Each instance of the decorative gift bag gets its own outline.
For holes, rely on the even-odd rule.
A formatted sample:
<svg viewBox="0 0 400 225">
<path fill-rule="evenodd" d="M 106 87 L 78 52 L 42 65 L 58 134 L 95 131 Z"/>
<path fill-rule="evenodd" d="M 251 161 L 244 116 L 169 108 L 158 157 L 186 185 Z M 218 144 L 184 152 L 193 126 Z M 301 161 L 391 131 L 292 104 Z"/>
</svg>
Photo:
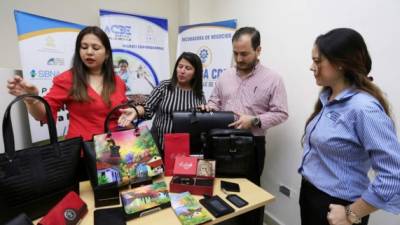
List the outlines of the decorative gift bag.
<svg viewBox="0 0 400 225">
<path fill-rule="evenodd" d="M 57 133 L 55 124 L 50 107 L 44 99 L 38 96 L 28 95 L 23 95 L 18 97 L 9 104 L 5 112 L 2 129 L 5 152 L 0 155 L 0 224 L 10 219 L 23 212 L 32 219 L 39 218 L 45 214 L 60 200 L 70 191 L 75 191 L 79 193 L 78 170 L 77 172 L 82 139 L 78 138 L 69 139 L 62 141 L 57 141 Z M 45 107 L 50 140 L 49 144 L 27 148 L 17 151 L 15 149 L 13 129 L 10 115 L 11 105 L 27 97 L 34 98 L 42 102 Z"/>
<path fill-rule="evenodd" d="M 94 140 L 96 153 L 96 163 L 98 182 L 99 185 L 116 182 L 121 186 L 144 182 L 148 180 L 152 177 L 164 173 L 162 159 L 150 132 L 146 126 L 129 130 L 120 131 L 97 135 L 94 136 Z"/>
<path fill-rule="evenodd" d="M 109 121 L 112 114 L 117 110 L 128 105 L 134 107 L 128 104 L 123 104 L 113 109 L 106 118 L 105 125 L 105 134 L 94 135 L 93 140 L 93 145 L 96 157 L 97 183 L 99 186 L 116 182 L 120 186 L 131 184 L 135 185 L 143 182 L 150 181 L 152 177 L 162 174 L 164 172 L 162 159 L 154 140 L 148 128 L 144 126 L 135 128 L 121 131 L 109 131 Z"/>
</svg>

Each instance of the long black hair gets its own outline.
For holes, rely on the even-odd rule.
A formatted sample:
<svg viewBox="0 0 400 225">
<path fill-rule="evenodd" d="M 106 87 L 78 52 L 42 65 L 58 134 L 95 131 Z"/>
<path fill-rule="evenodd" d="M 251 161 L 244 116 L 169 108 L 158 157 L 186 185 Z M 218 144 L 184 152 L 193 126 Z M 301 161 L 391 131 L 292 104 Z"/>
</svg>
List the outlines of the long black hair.
<svg viewBox="0 0 400 225">
<path fill-rule="evenodd" d="M 74 100 L 83 102 L 90 101 L 90 99 L 87 93 L 88 81 L 88 74 L 89 70 L 83 62 L 80 55 L 81 42 L 84 36 L 88 34 L 92 34 L 99 38 L 101 42 L 105 48 L 106 52 L 106 57 L 102 67 L 103 81 L 103 87 L 101 95 L 102 99 L 109 105 L 111 104 L 110 96 L 115 90 L 115 78 L 114 74 L 112 53 L 111 46 L 109 39 L 106 33 L 100 28 L 96 26 L 88 26 L 80 31 L 77 37 L 75 46 L 75 50 L 73 58 L 73 64 L 72 68 L 73 78 L 73 84 L 69 94 L 72 96 Z"/>
<path fill-rule="evenodd" d="M 190 82 L 193 92 L 197 98 L 202 99 L 203 93 L 203 86 L 202 82 L 203 78 L 203 69 L 201 59 L 196 54 L 189 52 L 183 52 L 178 58 L 176 61 L 171 79 L 170 90 L 174 90 L 177 84 L 178 80 L 177 75 L 177 70 L 176 72 L 179 63 L 181 59 L 184 59 L 188 61 L 194 68 L 194 75 L 191 81 Z"/>
</svg>

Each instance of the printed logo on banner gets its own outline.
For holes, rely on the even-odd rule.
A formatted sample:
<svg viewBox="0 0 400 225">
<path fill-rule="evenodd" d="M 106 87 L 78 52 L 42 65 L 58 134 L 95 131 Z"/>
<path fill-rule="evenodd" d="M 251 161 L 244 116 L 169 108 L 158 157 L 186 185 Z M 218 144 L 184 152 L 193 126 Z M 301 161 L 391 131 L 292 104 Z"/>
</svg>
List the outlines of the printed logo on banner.
<svg viewBox="0 0 400 225">
<path fill-rule="evenodd" d="M 63 66 L 65 65 L 65 61 L 64 58 L 57 58 L 53 57 L 48 59 L 46 64 L 50 66 Z"/>
<path fill-rule="evenodd" d="M 155 43 L 154 31 L 152 27 L 153 26 L 148 25 L 146 28 L 146 43 L 151 43 L 155 44 L 156 42 Z"/>
<path fill-rule="evenodd" d="M 46 39 L 46 47 L 53 48 L 55 48 L 56 47 L 54 38 L 50 36 L 49 35 Z"/>
<path fill-rule="evenodd" d="M 49 35 L 42 41 L 44 41 L 43 46 L 39 49 L 37 50 L 40 52 L 48 53 L 52 53 L 63 54 L 64 53 L 64 49 L 60 48 L 62 47 L 61 45 L 59 49 L 59 47 L 56 43 L 55 38 L 54 38 L 50 35 Z"/>
<path fill-rule="evenodd" d="M 60 71 L 56 70 L 39 70 L 33 69 L 30 71 L 30 75 L 32 79 L 37 80 L 44 80 L 51 79 L 60 73 Z"/>
<path fill-rule="evenodd" d="M 112 24 L 114 25 L 109 25 L 105 26 L 104 30 L 107 34 L 110 40 L 125 41 L 131 41 L 132 39 L 132 27 L 128 25 Z"/>
<path fill-rule="evenodd" d="M 212 62 L 212 54 L 211 49 L 206 46 L 201 46 L 197 52 L 197 54 L 200 58 L 202 62 L 204 68 L 208 67 Z"/>
</svg>

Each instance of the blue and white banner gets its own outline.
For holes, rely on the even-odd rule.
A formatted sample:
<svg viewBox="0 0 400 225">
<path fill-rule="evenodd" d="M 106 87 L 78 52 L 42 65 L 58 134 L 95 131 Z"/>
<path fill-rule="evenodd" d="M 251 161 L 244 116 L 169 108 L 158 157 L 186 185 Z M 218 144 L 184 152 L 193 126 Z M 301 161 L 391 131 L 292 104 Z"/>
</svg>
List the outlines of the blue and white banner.
<svg viewBox="0 0 400 225">
<path fill-rule="evenodd" d="M 237 20 L 227 20 L 218 22 L 197 24 L 181 26 L 179 27 L 179 31 L 177 49 L 177 58 L 183 52 L 192 52 L 198 54 L 203 64 L 203 89 L 206 99 L 208 99 L 211 93 L 217 79 L 225 69 L 230 67 L 232 64 L 232 47 L 231 40 L 232 36 L 235 31 L 237 24 Z"/>
<path fill-rule="evenodd" d="M 113 59 L 116 72 L 124 80 L 127 85 L 127 95 L 146 94 L 150 94 L 151 90 L 161 81 L 169 78 L 169 62 L 168 27 L 168 23 L 167 19 L 132 14 L 128 13 L 100 10 L 100 23 L 102 28 L 107 34 L 110 40 L 113 51 Z"/>
<path fill-rule="evenodd" d="M 16 10 L 14 12 L 17 28 L 19 43 L 20 56 L 24 79 L 38 87 L 40 96 L 45 95 L 51 86 L 53 77 L 70 68 L 74 51 L 76 38 L 78 33 L 84 26 L 77 24 L 62 21 L 36 15 Z M 34 119 L 33 117 L 29 116 L 32 143 L 49 138 L 47 127 Z M 58 136 L 62 136 L 66 134 L 68 126 L 68 113 L 65 109 L 58 112 L 57 125 Z"/>
</svg>

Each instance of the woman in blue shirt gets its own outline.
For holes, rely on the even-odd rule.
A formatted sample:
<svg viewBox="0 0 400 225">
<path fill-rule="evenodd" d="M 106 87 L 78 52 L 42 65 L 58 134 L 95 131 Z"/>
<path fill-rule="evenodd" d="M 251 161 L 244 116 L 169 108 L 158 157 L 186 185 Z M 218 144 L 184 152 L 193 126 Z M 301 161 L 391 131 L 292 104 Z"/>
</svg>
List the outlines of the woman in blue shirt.
<svg viewBox="0 0 400 225">
<path fill-rule="evenodd" d="M 365 43 L 361 35 L 352 29 L 340 28 L 331 31 L 317 38 L 312 51 L 312 58 L 313 62 L 311 66 L 317 85 L 323 87 L 313 113 L 307 121 L 302 142 L 304 149 L 302 162 L 298 172 L 303 176 L 300 194 L 301 221 L 303 225 L 319 225 L 328 224 L 332 225 L 367 224 L 370 213 L 382 209 L 396 214 L 400 213 L 400 145 L 398 141 L 394 124 L 390 116 L 388 103 L 379 89 L 368 75 L 371 69 L 371 60 Z M 371 182 L 368 177 L 368 171 L 372 168 L 377 175 Z"/>
</svg>

